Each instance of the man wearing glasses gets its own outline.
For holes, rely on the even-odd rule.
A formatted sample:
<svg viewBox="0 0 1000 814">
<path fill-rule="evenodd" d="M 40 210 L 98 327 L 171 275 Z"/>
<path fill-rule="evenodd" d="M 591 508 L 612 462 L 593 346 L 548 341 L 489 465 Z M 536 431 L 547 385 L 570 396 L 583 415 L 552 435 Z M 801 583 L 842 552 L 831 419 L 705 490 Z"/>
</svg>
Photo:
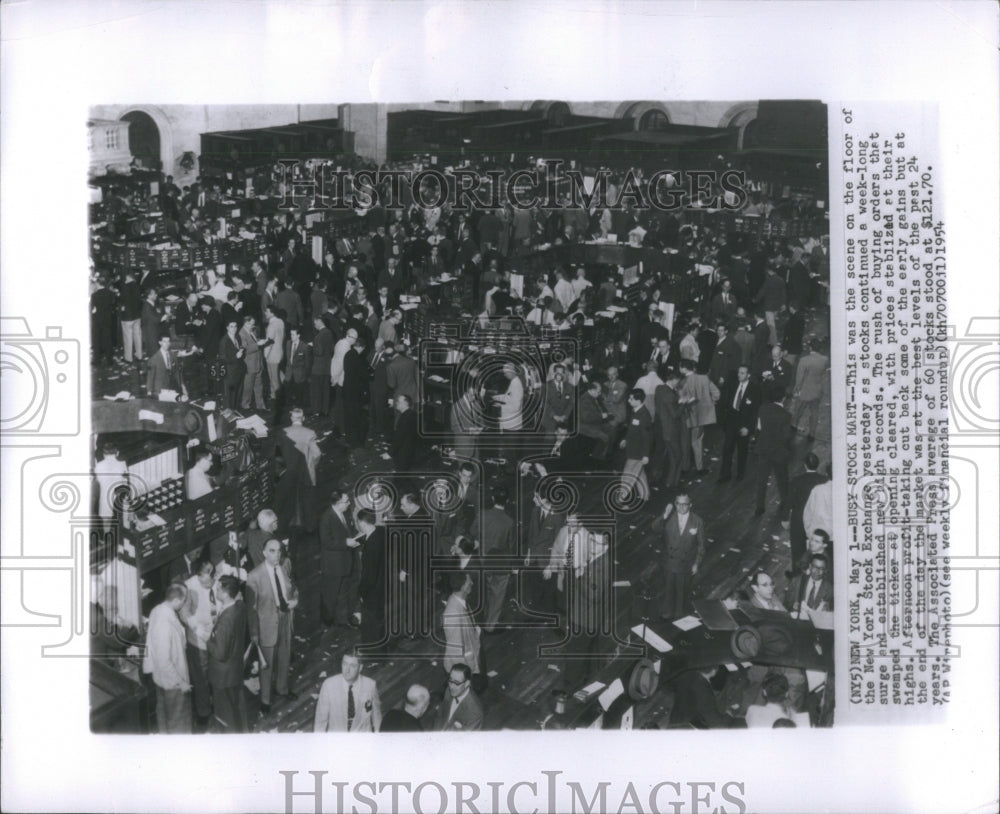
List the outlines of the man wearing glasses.
<svg viewBox="0 0 1000 814">
<path fill-rule="evenodd" d="M 468 665 L 460 662 L 453 665 L 449 673 L 448 688 L 448 695 L 438 709 L 435 731 L 445 731 L 481 730 L 483 722 L 483 709 L 479 698 L 471 688 L 472 672 Z"/>
</svg>

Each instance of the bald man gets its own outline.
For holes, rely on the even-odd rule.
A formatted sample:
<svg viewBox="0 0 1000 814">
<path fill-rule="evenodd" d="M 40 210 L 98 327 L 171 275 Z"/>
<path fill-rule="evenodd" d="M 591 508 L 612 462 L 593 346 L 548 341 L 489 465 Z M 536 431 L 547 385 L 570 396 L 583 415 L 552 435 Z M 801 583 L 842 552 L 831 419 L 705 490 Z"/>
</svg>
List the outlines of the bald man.
<svg viewBox="0 0 1000 814">
<path fill-rule="evenodd" d="M 420 721 L 429 706 L 430 694 L 427 688 L 421 685 L 415 684 L 409 687 L 403 709 L 393 709 L 384 716 L 379 732 L 420 732 L 424 731 Z"/>
</svg>

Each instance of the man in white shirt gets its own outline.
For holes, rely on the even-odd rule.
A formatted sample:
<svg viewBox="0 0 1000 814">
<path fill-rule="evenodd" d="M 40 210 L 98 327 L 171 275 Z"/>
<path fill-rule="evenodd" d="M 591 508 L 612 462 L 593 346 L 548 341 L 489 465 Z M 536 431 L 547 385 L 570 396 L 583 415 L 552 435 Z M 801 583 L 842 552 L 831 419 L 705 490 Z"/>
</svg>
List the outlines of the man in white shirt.
<svg viewBox="0 0 1000 814">
<path fill-rule="evenodd" d="M 94 464 L 94 473 L 98 488 L 98 502 L 97 511 L 106 533 L 110 530 L 114 514 L 114 489 L 128 485 L 128 465 L 118 457 L 119 452 L 117 446 L 110 442 L 105 442 L 102 446 L 102 459 Z"/>
<path fill-rule="evenodd" d="M 503 373 L 509 381 L 506 393 L 493 396 L 493 400 L 500 405 L 500 429 L 504 431 L 516 431 L 522 429 L 522 417 L 521 413 L 524 393 L 523 385 L 517 373 L 515 365 L 511 363 L 506 363 L 503 368 Z"/>
<path fill-rule="evenodd" d="M 582 266 L 576 269 L 576 277 L 570 282 L 574 292 L 575 299 L 579 299 L 588 288 L 592 287 L 592 283 L 586 278 L 586 271 Z"/>
<path fill-rule="evenodd" d="M 647 373 L 636 381 L 634 387 L 643 391 L 644 395 L 644 406 L 651 416 L 655 415 L 655 393 L 657 388 L 665 383 L 659 376 L 657 371 L 659 366 L 656 361 L 651 360 L 646 363 Z"/>
<path fill-rule="evenodd" d="M 568 311 L 570 306 L 577 298 L 573 285 L 568 281 L 564 270 L 560 269 L 557 272 L 557 282 L 554 289 L 554 296 L 559 301 L 562 306 L 563 311 Z"/>
<path fill-rule="evenodd" d="M 193 466 L 186 474 L 186 496 L 188 500 L 196 500 L 212 492 L 214 487 L 207 473 L 213 463 L 212 452 L 203 446 L 195 449 L 195 460 Z"/>
<path fill-rule="evenodd" d="M 156 689 L 156 712 L 158 729 L 162 733 L 190 734 L 192 730 L 190 692 L 191 688 L 185 651 L 185 635 L 183 626 L 178 616 L 178 611 L 185 603 L 187 591 L 184 585 L 174 583 L 167 587 L 165 599 L 150 612 L 144 661 L 144 672 L 151 673 Z"/>
<path fill-rule="evenodd" d="M 264 358 L 266 364 L 270 385 L 270 395 L 271 399 L 275 399 L 281 382 L 279 368 L 284 355 L 285 333 L 284 322 L 278 317 L 270 307 L 265 307 L 264 312 L 264 317 L 267 322 L 266 331 L 266 340 L 263 346 Z"/>
<path fill-rule="evenodd" d="M 178 614 L 186 629 L 186 651 L 190 680 L 193 687 L 193 701 L 198 724 L 197 731 L 204 731 L 212 711 L 212 703 L 208 679 L 208 662 L 207 643 L 213 631 L 218 610 L 214 587 L 214 566 L 210 560 L 200 560 L 197 564 L 197 574 L 186 579 L 187 599 Z"/>
</svg>

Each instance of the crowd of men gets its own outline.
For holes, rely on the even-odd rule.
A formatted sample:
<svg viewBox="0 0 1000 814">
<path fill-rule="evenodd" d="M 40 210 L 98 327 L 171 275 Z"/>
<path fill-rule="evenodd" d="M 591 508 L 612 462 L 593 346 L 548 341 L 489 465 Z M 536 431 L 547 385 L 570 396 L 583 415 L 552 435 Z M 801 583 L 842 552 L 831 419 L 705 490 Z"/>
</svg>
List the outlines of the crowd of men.
<svg viewBox="0 0 1000 814">
<path fill-rule="evenodd" d="M 655 530 L 663 535 L 661 618 L 674 621 L 690 611 L 694 578 L 705 557 L 706 521 L 693 511 L 690 492 L 710 471 L 710 451 L 722 458 L 714 477 L 720 485 L 753 477 L 756 515 L 763 515 L 772 481 L 779 497 L 778 518 L 789 531 L 792 551 L 785 602 L 774 596 L 772 575 L 756 573 L 746 587 L 751 605 L 806 616 L 832 608 L 829 485 L 813 452 L 805 455 L 805 473 L 792 477 L 793 448 L 815 442 L 829 370 L 827 341 L 808 327 L 824 309 L 829 266 L 826 239 L 817 235 L 756 243 L 710 228 L 692 229 L 681 212 L 492 209 L 463 213 L 412 203 L 398 212 L 375 208 L 326 245 L 321 264 L 311 258 L 304 210 L 248 217 L 239 229 L 265 239 L 268 254 L 222 277 L 197 272 L 169 309 L 140 275 L 127 271 L 114 284 L 103 270 L 93 280 L 94 365 L 138 369 L 147 396 L 187 395 L 194 374 L 200 393 L 233 409 L 264 413 L 277 434 L 295 495 L 283 524 L 317 532 L 320 550 L 320 619 L 372 648 L 443 629 L 447 695 L 432 726 L 438 729 L 478 729 L 485 715 L 477 692 L 487 683 L 482 636 L 503 632 L 513 612 L 551 612 L 594 658 L 575 661 L 573 679 L 582 682 L 597 663 L 597 639 L 584 606 L 603 602 L 587 590 L 594 569 L 608 567 L 608 541 L 537 491 L 519 550 L 515 496 L 506 485 L 481 483 L 490 445 L 480 441 L 492 406 L 513 462 L 505 475 L 619 469 L 622 489 L 644 504 L 658 494 L 668 502 Z M 266 715 L 274 698 L 295 698 L 289 679 L 293 612 L 299 600 L 295 556 L 273 511 L 264 513 L 221 559 L 187 557 L 148 621 L 147 665 L 157 689 L 157 718 L 162 732 L 206 728 L 212 716 L 225 731 L 248 731 L 243 681 L 248 642 L 260 665 L 260 705 Z M 470 327 L 512 314 L 539 328 L 579 328 L 608 306 L 623 308 L 616 333 L 587 347 L 583 358 L 530 373 L 510 363 L 485 397 L 481 381 L 452 397 L 447 452 L 458 465 L 457 485 L 416 479 L 393 506 L 364 505 L 346 488 L 323 492 L 317 471 L 325 455 L 351 456 L 383 439 L 395 473 L 408 473 L 427 452 L 419 431 L 423 372 L 414 351 L 418 338 L 403 328 L 403 297 L 433 317 L 441 275 L 466 284 Z M 694 266 L 710 263 L 716 270 L 706 299 L 677 304 L 673 324 L 666 324 L 656 280 L 635 300 L 624 299 L 619 268 L 604 266 L 550 269 L 517 294 L 510 285 L 526 254 L 539 245 L 606 238 L 609 233 L 636 236 L 642 246 L 676 250 Z M 339 674 L 323 682 L 314 718 L 317 732 L 418 729 L 437 688 L 410 686 L 402 709 L 385 714 L 375 681 L 361 675 L 359 656 L 349 651 Z M 157 201 L 178 241 L 211 242 L 211 206 L 224 198 L 223 186 L 200 183 L 180 191 L 168 177 Z M 516 455 L 527 392 L 540 390 L 546 455 L 522 462 Z M 433 525 L 431 551 L 393 552 L 385 523 L 423 520 Z M 436 585 L 420 585 L 420 558 L 432 554 L 453 558 Z M 515 558 L 518 566 L 475 579 L 482 558 Z M 338 439 L 336 453 L 322 453 L 312 426 L 332 426 Z M 107 227 L 112 235 L 137 200 L 117 198 Z M 771 705 L 782 693 L 770 673 L 755 679 Z M 789 670 L 791 710 L 802 712 L 800 675 Z M 191 500 L 211 488 L 205 472 L 187 477 Z M 721 719 L 703 710 L 702 725 L 718 726 Z"/>
</svg>

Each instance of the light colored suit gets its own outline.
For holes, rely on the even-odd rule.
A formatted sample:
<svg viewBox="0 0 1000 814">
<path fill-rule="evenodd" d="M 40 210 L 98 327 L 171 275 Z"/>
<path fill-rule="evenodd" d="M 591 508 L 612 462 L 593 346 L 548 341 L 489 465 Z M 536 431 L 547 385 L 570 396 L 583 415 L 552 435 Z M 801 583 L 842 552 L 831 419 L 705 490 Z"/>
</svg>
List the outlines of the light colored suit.
<svg viewBox="0 0 1000 814">
<path fill-rule="evenodd" d="M 474 674 L 480 672 L 479 658 L 480 650 L 480 637 L 479 630 L 464 601 L 456 594 L 452 594 L 447 601 L 443 616 L 443 624 L 446 642 L 443 664 L 446 671 L 450 671 L 456 663 L 466 663 Z"/>
<path fill-rule="evenodd" d="M 247 594 L 248 624 L 251 638 L 257 638 L 267 665 L 261 671 L 261 703 L 270 704 L 272 677 L 279 695 L 287 695 L 292 633 L 293 608 L 283 612 L 279 608 L 275 589 L 271 577 L 269 564 L 264 562 L 251 571 L 247 579 Z M 287 604 L 297 604 L 298 590 L 292 581 L 289 562 L 286 558 L 278 568 L 284 575 L 282 590 Z"/>
<path fill-rule="evenodd" d="M 381 705 L 376 682 L 371 677 L 359 676 L 352 687 L 355 705 L 355 715 L 349 729 L 348 724 L 348 686 L 341 673 L 325 680 L 321 687 L 314 717 L 314 732 L 369 732 L 378 731 L 381 725 L 382 717 Z"/>
</svg>

